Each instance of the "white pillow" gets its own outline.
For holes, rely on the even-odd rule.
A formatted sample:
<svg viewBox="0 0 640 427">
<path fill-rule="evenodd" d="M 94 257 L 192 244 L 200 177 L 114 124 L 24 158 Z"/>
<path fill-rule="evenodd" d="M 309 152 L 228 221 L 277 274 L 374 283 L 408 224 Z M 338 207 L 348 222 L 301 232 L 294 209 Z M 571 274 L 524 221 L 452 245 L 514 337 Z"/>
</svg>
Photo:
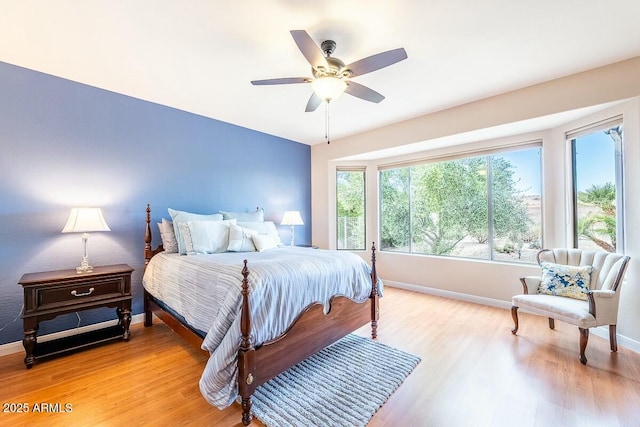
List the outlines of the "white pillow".
<svg viewBox="0 0 640 427">
<path fill-rule="evenodd" d="M 184 211 L 180 211 L 169 208 L 168 211 L 173 221 L 173 225 L 178 247 L 178 252 L 184 256 L 187 252 L 184 239 L 181 233 L 180 223 L 185 223 L 189 221 L 218 221 L 223 219 L 221 214 L 208 214 L 210 215 L 197 214 Z"/>
<path fill-rule="evenodd" d="M 252 239 L 252 236 L 259 233 L 257 231 L 242 227 L 232 223 L 229 226 L 229 244 L 227 250 L 234 252 L 243 252 L 256 251 L 256 249 Z"/>
<path fill-rule="evenodd" d="M 281 243 L 279 238 L 277 239 L 272 236 L 268 234 L 256 234 L 252 236 L 253 243 L 259 252 L 278 247 Z"/>
<path fill-rule="evenodd" d="M 274 222 L 270 221 L 259 222 L 255 221 L 238 221 L 237 224 L 239 226 L 250 229 L 255 230 L 260 234 L 264 234 L 268 235 L 277 241 L 277 245 L 281 245 L 282 243 Z"/>
<path fill-rule="evenodd" d="M 223 215 L 223 219 L 227 220 L 228 219 L 236 219 L 239 221 L 253 221 L 260 222 L 264 221 L 264 209 L 258 208 L 254 211 L 250 212 L 240 212 L 222 211 L 224 210 L 218 211 Z"/>
<path fill-rule="evenodd" d="M 191 243 L 191 254 L 205 254 L 226 252 L 229 242 L 229 223 L 235 224 L 236 220 L 231 220 L 213 221 L 191 221 L 187 222 Z M 187 254 L 189 254 L 189 248 L 187 248 Z M 185 237 L 185 244 L 187 239 Z"/>
<path fill-rule="evenodd" d="M 178 253 L 178 246 L 174 229 L 172 222 L 167 220 L 168 219 L 163 218 L 161 223 L 158 223 L 158 227 L 159 229 L 163 247 L 166 253 Z"/>
</svg>

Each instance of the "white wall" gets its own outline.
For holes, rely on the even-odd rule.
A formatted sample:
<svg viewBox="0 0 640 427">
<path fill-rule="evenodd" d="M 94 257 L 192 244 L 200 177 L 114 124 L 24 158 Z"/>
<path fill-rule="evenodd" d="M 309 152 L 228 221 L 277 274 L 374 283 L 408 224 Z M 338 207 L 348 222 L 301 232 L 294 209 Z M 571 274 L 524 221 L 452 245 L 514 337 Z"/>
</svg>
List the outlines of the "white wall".
<svg viewBox="0 0 640 427">
<path fill-rule="evenodd" d="M 543 139 L 543 240 L 546 247 L 567 246 L 569 236 L 567 147 L 565 132 L 600 119 L 623 113 L 625 129 L 625 163 L 624 167 L 626 215 L 625 221 L 626 243 L 625 252 L 632 257 L 623 291 L 618 327 L 623 342 L 631 343 L 640 349 L 640 313 L 634 309 L 640 297 L 640 173 L 640 61 L 640 57 L 630 60 L 420 117 L 372 131 L 312 147 L 312 209 L 313 217 L 312 242 L 327 249 L 335 246 L 335 165 L 367 165 L 367 241 L 378 240 L 377 196 L 377 165 L 411 157 L 351 162 L 337 160 L 345 157 L 466 132 L 617 101 L 621 102 L 594 115 L 531 133 L 444 149 L 440 148 L 416 154 L 420 157 L 436 156 L 446 152 L 506 144 L 538 138 Z M 430 256 L 379 252 L 377 259 L 378 274 L 386 281 L 471 296 L 479 300 L 486 298 L 508 307 L 512 295 L 521 291 L 518 276 L 539 272 L 536 266 Z M 362 253 L 368 259 L 369 253 Z"/>
</svg>

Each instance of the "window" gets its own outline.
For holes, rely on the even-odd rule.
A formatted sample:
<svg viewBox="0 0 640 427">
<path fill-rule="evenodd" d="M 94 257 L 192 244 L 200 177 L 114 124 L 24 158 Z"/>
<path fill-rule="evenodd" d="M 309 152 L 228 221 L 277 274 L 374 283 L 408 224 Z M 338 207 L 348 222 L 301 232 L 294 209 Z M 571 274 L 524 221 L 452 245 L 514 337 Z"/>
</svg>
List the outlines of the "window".
<svg viewBox="0 0 640 427">
<path fill-rule="evenodd" d="M 509 151 L 380 170 L 380 194 L 381 250 L 415 253 L 534 263 L 536 254 L 541 246 L 541 175 L 540 142 Z"/>
<path fill-rule="evenodd" d="M 380 172 L 380 216 L 381 250 L 398 251 L 409 252 L 411 247 L 410 194 L 410 167 L 384 170 Z"/>
<path fill-rule="evenodd" d="M 492 259 L 496 260 L 507 261 L 516 259 L 523 262 L 537 263 L 536 256 L 542 245 L 541 147 L 510 151 L 491 156 L 491 180 L 493 216 L 492 221 Z"/>
<path fill-rule="evenodd" d="M 336 181 L 337 221 L 336 225 L 337 233 L 337 249 L 354 250 L 364 250 L 366 237 L 365 232 L 365 170 L 342 170 L 338 169 L 336 175 Z"/>
<path fill-rule="evenodd" d="M 611 252 L 621 251 L 623 247 L 622 215 L 624 210 L 622 204 L 622 155 L 623 127 L 621 118 L 616 118 L 569 133 L 566 138 L 571 142 L 573 171 L 573 242 L 575 248 L 605 250 Z"/>
</svg>

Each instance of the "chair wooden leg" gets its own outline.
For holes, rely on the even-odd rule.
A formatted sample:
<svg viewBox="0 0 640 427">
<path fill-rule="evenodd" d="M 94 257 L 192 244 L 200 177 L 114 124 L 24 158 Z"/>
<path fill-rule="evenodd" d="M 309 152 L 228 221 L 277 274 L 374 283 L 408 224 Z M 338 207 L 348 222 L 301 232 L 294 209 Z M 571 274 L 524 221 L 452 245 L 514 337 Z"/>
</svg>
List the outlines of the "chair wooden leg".
<svg viewBox="0 0 640 427">
<path fill-rule="evenodd" d="M 580 334 L 580 362 L 584 365 L 586 365 L 587 361 L 585 354 L 586 347 L 588 342 L 589 332 L 588 328 L 579 328 Z"/>
<path fill-rule="evenodd" d="M 609 325 L 609 326 L 610 347 L 612 352 L 617 352 L 617 340 L 616 325 Z"/>
<path fill-rule="evenodd" d="M 549 322 L 549 328 L 553 330 L 554 328 L 555 330 L 555 323 L 553 318 L 550 317 L 548 318 Z"/>
<path fill-rule="evenodd" d="M 511 331 L 514 335 L 517 333 L 518 327 L 519 326 L 518 321 L 518 314 L 517 316 L 518 307 L 516 306 L 512 306 L 511 311 L 512 317 L 514 321 L 515 326 L 514 327 Z"/>
</svg>

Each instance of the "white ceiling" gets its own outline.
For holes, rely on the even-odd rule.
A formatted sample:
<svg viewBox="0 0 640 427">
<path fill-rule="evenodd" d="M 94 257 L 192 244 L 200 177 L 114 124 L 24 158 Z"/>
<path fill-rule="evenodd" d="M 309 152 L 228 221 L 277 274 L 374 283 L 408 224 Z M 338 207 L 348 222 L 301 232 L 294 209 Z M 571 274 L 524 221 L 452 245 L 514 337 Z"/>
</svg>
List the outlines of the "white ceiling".
<svg viewBox="0 0 640 427">
<path fill-rule="evenodd" d="M 499 0 L 353 0 L 349 1 L 275 0 L 196 0 L 186 1 L 164 0 L 20 0 L 0 0 L 0 61 L 24 67 L 309 144 L 324 143 L 324 107 L 308 114 L 303 111 L 311 92 L 310 85 L 251 86 L 250 80 L 311 75 L 310 68 L 288 32 L 293 29 L 305 29 L 318 44 L 328 38 L 338 42 L 334 55 L 348 64 L 366 56 L 404 46 L 409 58 L 395 65 L 353 79 L 387 96 L 379 105 L 345 95 L 331 103 L 331 132 L 333 140 L 367 130 L 640 55 L 640 0 L 547 0 L 527 1 Z"/>
</svg>

